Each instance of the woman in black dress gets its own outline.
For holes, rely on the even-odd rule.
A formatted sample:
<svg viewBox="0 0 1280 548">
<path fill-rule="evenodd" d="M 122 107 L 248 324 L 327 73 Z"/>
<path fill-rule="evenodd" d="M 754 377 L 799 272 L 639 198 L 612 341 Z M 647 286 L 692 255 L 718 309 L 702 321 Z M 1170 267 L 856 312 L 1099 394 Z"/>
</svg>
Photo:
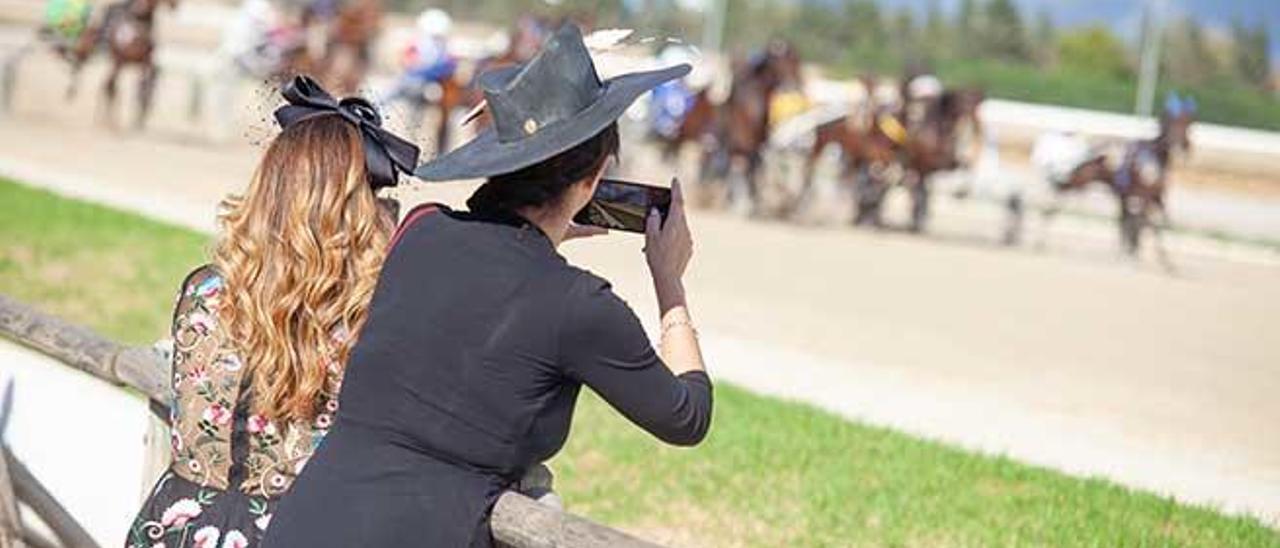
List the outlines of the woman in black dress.
<svg viewBox="0 0 1280 548">
<path fill-rule="evenodd" d="M 275 516 L 264 547 L 314 547 L 491 546 L 487 515 L 502 490 L 510 488 L 528 468 L 556 454 L 565 442 L 580 387 L 585 383 L 633 422 L 668 443 L 693 446 L 705 437 L 711 420 L 712 389 L 686 307 L 681 279 L 692 250 L 678 183 L 666 222 L 651 214 L 645 248 L 661 314 L 661 352 L 654 350 L 631 309 L 612 292 L 608 282 L 568 263 L 556 250 L 561 242 L 588 232 L 569 221 L 591 198 L 599 178 L 619 147 L 615 120 L 638 95 L 660 83 L 686 74 L 688 66 L 599 80 L 576 27 L 567 24 L 528 65 L 484 74 L 481 81 L 495 127 L 461 148 L 417 169 L 418 176 L 434 181 L 487 176 L 462 213 L 441 207 L 414 210 L 406 219 L 384 265 L 366 325 L 352 353 L 340 399 L 342 413 Z"/>
</svg>

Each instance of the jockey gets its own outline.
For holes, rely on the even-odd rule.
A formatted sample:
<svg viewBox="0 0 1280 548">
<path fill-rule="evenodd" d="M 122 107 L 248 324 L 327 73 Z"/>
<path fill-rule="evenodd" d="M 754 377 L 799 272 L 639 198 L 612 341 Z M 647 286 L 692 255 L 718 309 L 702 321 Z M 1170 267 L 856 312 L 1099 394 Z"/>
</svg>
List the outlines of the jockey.
<svg viewBox="0 0 1280 548">
<path fill-rule="evenodd" d="M 400 61 L 405 73 L 398 79 L 387 100 L 418 98 L 431 89 L 439 89 L 435 85 L 445 82 L 453 76 L 458 66 L 457 58 L 450 54 L 447 46 L 448 36 L 452 26 L 452 18 L 441 9 L 431 8 L 422 12 L 417 20 L 417 38 L 404 52 Z"/>
<path fill-rule="evenodd" d="M 652 91 L 650 117 L 651 131 L 664 138 L 671 138 L 675 137 L 686 115 L 694 104 L 695 94 L 684 78 L 678 78 L 660 85 Z M 663 49 L 658 58 L 658 66 L 672 66 L 684 63 L 695 64 L 696 60 L 694 53 L 687 47 L 673 44 Z"/>
<path fill-rule="evenodd" d="M 85 29 L 90 15 L 91 5 L 85 0 L 50 0 L 45 7 L 42 31 L 55 40 L 67 43 L 75 41 Z"/>
<path fill-rule="evenodd" d="M 452 19 L 443 10 L 432 8 L 421 13 L 417 20 L 418 38 L 405 53 L 402 63 L 406 70 L 406 76 L 417 80 L 419 84 L 431 82 L 441 82 L 452 76 L 457 67 L 457 59 L 448 53 L 447 45 L 448 35 L 452 26 Z"/>
</svg>

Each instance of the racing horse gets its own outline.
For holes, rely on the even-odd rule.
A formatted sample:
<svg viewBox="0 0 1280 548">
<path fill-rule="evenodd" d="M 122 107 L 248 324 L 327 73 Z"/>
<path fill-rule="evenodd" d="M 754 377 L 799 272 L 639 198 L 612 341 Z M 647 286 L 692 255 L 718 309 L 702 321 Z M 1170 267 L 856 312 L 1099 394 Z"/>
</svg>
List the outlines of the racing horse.
<svg viewBox="0 0 1280 548">
<path fill-rule="evenodd" d="M 866 91 L 865 96 L 851 112 L 817 125 L 813 131 L 813 142 L 805 155 L 800 188 L 789 207 L 789 214 L 796 215 L 809 200 L 818 161 L 829 147 L 835 146 L 840 153 L 841 164 L 839 176 L 841 181 L 850 182 L 856 187 L 879 186 L 872 178 L 881 179 L 896 158 L 896 144 L 893 127 L 896 122 L 885 117 L 893 115 L 888 107 L 878 104 L 870 94 L 876 86 L 874 79 L 863 76 L 861 83 Z M 855 223 L 861 223 L 871 218 L 867 216 L 855 217 Z"/>
<path fill-rule="evenodd" d="M 1159 132 L 1155 138 L 1133 142 L 1127 146 L 1121 163 L 1115 171 L 1113 184 L 1119 199 L 1119 225 L 1123 250 L 1131 256 L 1138 256 L 1144 230 L 1150 227 L 1161 262 L 1167 267 L 1171 265 L 1163 239 L 1163 231 L 1170 225 L 1165 199 L 1169 181 L 1169 172 L 1175 153 L 1190 154 L 1189 129 L 1196 119 L 1197 107 L 1193 98 L 1180 96 L 1171 92 L 1167 98 L 1158 122 Z"/>
<path fill-rule="evenodd" d="M 129 66 L 137 66 L 141 71 L 137 96 L 138 106 L 134 122 L 134 129 L 140 129 L 144 126 L 151 107 L 159 70 L 153 59 L 155 46 L 154 31 L 155 14 L 163 2 L 176 9 L 177 0 L 125 0 L 108 6 L 100 19 L 85 30 L 69 55 L 72 67 L 72 86 L 68 91 L 69 97 L 74 95 L 77 76 L 85 61 L 100 47 L 105 47 L 110 56 L 111 66 L 103 86 L 103 96 L 105 101 L 100 108 L 100 114 L 110 127 L 115 127 L 114 111 L 118 90 L 118 80 L 123 69 Z"/>
<path fill-rule="evenodd" d="M 982 131 L 978 117 L 978 109 L 985 98 L 984 91 L 974 88 L 962 88 L 944 91 L 938 98 L 925 102 L 923 118 L 918 122 L 910 125 L 905 138 L 899 144 L 899 154 L 904 172 L 903 183 L 911 194 L 911 214 L 909 231 L 922 232 L 928 219 L 931 196 L 931 179 L 934 174 L 945 171 L 952 171 L 968 167 L 966 149 L 975 144 L 974 133 Z"/>
<path fill-rule="evenodd" d="M 327 24 L 326 40 L 323 54 L 317 64 L 317 71 L 325 83 L 339 95 L 356 94 L 372 63 L 372 43 L 381 29 L 384 11 L 382 0 L 345 0 L 338 5 L 335 13 Z"/>
<path fill-rule="evenodd" d="M 1162 233 L 1169 223 L 1165 202 L 1169 170 L 1175 152 L 1190 153 L 1189 129 L 1196 116 L 1196 106 L 1193 99 L 1170 94 L 1159 121 L 1159 132 L 1155 138 L 1131 142 L 1126 145 L 1119 164 L 1113 168 L 1107 156 L 1099 149 L 1089 147 L 1079 138 L 1049 134 L 1038 138 L 1033 148 L 1032 161 L 1043 173 L 1051 189 L 1050 202 L 1042 208 L 1043 223 L 1037 248 L 1046 248 L 1049 224 L 1060 210 L 1066 196 L 1079 193 L 1094 183 L 1103 184 L 1117 200 L 1119 230 L 1122 249 L 1131 256 L 1138 253 L 1144 228 L 1152 229 L 1161 261 L 1167 266 L 1171 266 L 1163 241 Z M 1022 192 L 1018 189 L 1007 198 L 1006 207 L 1009 213 L 1003 240 L 1008 245 L 1019 243 L 1022 234 L 1023 202 Z"/>
<path fill-rule="evenodd" d="M 744 167 L 743 175 L 752 215 L 760 214 L 761 200 L 758 178 L 762 160 L 762 152 L 768 141 L 770 124 L 770 108 L 775 94 L 784 84 L 802 88 L 799 57 L 794 47 L 784 40 L 772 40 L 763 51 L 756 54 L 734 72 L 729 95 L 718 111 L 711 130 L 711 138 L 703 155 L 700 180 L 703 185 L 715 180 L 725 181 L 736 161 L 741 161 Z"/>
</svg>

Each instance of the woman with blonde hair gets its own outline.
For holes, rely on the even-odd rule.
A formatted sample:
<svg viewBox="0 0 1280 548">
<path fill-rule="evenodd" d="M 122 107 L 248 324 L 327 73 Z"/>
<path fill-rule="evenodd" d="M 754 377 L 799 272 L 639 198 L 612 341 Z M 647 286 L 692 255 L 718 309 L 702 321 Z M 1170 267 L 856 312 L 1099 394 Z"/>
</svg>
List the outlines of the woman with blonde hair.
<svg viewBox="0 0 1280 548">
<path fill-rule="evenodd" d="M 212 264 L 194 270 L 183 283 L 173 317 L 172 464 L 157 483 L 129 531 L 126 547 L 254 547 L 270 522 L 276 500 L 285 493 L 332 423 L 347 355 L 366 318 L 366 310 L 396 223 L 394 207 L 376 197 L 377 188 L 396 185 L 400 173 L 415 166 L 418 148 L 382 129 L 377 112 L 363 99 L 335 100 L 308 77 L 298 77 L 283 90 L 287 104 L 274 113 L 283 129 L 266 150 L 244 195 L 226 199 Z"/>
</svg>

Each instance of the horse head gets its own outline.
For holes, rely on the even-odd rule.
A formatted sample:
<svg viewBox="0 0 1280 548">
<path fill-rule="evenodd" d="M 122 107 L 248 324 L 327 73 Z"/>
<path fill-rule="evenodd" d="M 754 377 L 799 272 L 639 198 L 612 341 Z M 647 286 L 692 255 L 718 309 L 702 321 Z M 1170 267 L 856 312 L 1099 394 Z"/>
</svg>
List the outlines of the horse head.
<svg viewBox="0 0 1280 548">
<path fill-rule="evenodd" d="M 1197 105 L 1195 99 L 1189 96 L 1183 97 L 1174 92 L 1170 92 L 1165 101 L 1164 109 L 1159 121 L 1160 127 L 1160 135 L 1158 139 L 1170 147 L 1178 149 L 1189 154 L 1192 146 L 1189 137 L 1189 129 L 1196 119 L 1197 115 Z"/>
</svg>

